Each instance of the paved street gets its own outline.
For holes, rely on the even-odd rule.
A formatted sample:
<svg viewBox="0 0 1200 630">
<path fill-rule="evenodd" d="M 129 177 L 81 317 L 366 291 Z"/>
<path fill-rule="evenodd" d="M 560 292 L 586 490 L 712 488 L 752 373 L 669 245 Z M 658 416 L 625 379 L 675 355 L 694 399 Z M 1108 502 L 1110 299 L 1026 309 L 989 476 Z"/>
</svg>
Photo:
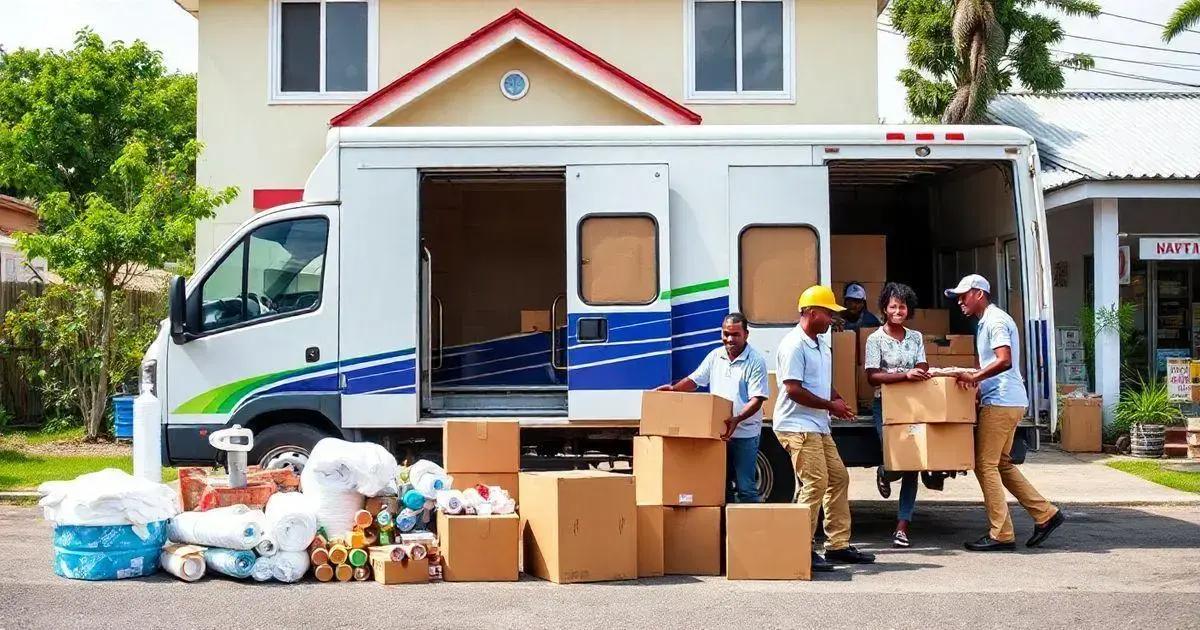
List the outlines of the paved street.
<svg viewBox="0 0 1200 630">
<path fill-rule="evenodd" d="M 914 548 L 899 552 L 883 546 L 890 532 L 893 506 L 876 503 L 855 505 L 857 543 L 880 553 L 880 564 L 801 583 L 730 582 L 722 578 L 671 577 L 619 583 L 561 586 L 531 579 L 509 584 L 440 584 L 386 587 L 372 583 L 276 585 L 244 584 L 219 578 L 187 585 L 165 575 L 139 580 L 99 583 L 68 581 L 51 574 L 49 530 L 36 508 L 0 507 L 0 628 L 230 628 L 359 627 L 370 626 L 506 628 L 623 627 L 884 627 L 907 628 L 956 627 L 1122 627 L 1200 627 L 1200 511 L 1194 506 L 1132 507 L 1066 506 L 1070 522 L 1041 550 L 998 555 L 972 555 L 961 550 L 960 542 L 983 531 L 981 507 L 928 502 L 919 506 L 913 530 Z M 1027 535 L 1032 524 L 1022 511 L 1016 517 L 1020 537 Z"/>
</svg>

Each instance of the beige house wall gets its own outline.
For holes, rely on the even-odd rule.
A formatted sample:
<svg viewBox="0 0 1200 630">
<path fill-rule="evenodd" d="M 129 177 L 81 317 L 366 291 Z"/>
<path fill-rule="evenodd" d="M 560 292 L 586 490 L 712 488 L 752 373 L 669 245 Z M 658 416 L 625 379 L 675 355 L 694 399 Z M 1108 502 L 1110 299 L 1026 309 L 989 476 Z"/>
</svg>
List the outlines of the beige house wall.
<svg viewBox="0 0 1200 630">
<path fill-rule="evenodd" d="M 795 0 L 795 103 L 777 104 L 690 104 L 685 97 L 685 0 L 379 0 L 379 87 L 385 85 L 515 7 L 522 10 L 645 83 L 703 115 L 704 124 L 877 123 L 875 0 Z M 216 187 L 236 184 L 241 190 L 240 198 L 197 227 L 197 254 L 202 260 L 237 225 L 251 215 L 253 189 L 301 187 L 322 153 L 329 119 L 344 110 L 348 104 L 268 104 L 268 0 L 199 0 L 198 134 L 206 149 L 198 165 L 199 182 Z M 643 115 L 632 111 L 622 115 L 591 86 L 580 81 L 575 93 L 557 95 L 554 100 L 499 103 L 499 60 L 473 68 L 479 78 L 462 77 L 463 86 L 481 99 L 455 103 L 464 116 L 491 119 L 490 107 L 508 105 L 511 112 L 502 116 L 512 124 L 534 124 L 539 109 L 571 105 L 598 116 L 598 124 L 636 123 Z M 398 124 L 465 124 L 446 117 L 452 112 L 434 107 L 435 100 L 448 98 L 436 90 L 387 122 Z M 559 88 L 570 84 L 548 62 L 528 58 L 521 69 L 538 68 L 547 79 L 530 77 L 532 100 L 546 79 Z M 564 111 L 543 122 L 581 122 Z"/>
</svg>

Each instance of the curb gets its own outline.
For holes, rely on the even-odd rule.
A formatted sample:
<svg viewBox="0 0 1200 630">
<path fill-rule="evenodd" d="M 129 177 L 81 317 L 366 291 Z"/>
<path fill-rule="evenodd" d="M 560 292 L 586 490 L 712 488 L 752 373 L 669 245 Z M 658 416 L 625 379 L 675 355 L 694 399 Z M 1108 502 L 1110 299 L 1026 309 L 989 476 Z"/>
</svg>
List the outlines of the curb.
<svg viewBox="0 0 1200 630">
<path fill-rule="evenodd" d="M 28 491 L 7 491 L 5 492 L 0 492 L 0 505 L 36 505 L 41 496 L 38 492 Z"/>
</svg>

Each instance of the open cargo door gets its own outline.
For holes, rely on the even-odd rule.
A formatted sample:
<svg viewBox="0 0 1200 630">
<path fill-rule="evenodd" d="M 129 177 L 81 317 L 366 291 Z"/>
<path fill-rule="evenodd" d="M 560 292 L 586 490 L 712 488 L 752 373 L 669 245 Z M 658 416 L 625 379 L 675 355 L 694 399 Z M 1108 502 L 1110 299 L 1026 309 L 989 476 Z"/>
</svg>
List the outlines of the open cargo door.
<svg viewBox="0 0 1200 630">
<path fill-rule="evenodd" d="M 669 186 L 667 165 L 588 165 L 569 167 L 566 174 L 567 244 L 567 332 L 568 416 L 572 419 L 635 419 L 639 417 L 641 392 L 669 382 L 671 375 L 671 312 L 669 299 L 661 299 L 670 286 Z"/>
</svg>

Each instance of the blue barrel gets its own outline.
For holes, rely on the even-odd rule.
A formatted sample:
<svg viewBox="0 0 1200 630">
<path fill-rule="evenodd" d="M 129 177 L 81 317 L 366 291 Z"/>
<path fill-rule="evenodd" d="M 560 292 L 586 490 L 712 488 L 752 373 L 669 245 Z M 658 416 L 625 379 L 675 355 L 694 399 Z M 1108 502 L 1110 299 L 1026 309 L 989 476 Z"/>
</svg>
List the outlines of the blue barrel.
<svg viewBox="0 0 1200 630">
<path fill-rule="evenodd" d="M 135 397 L 133 396 L 121 395 L 112 397 L 114 421 L 114 436 L 118 439 L 132 439 L 133 435 L 133 405 Z"/>
<path fill-rule="evenodd" d="M 142 540 L 130 525 L 108 526 L 78 526 L 62 525 L 54 527 L 53 536 L 54 558 L 54 572 L 64 578 L 87 580 L 111 580 L 151 575 L 159 570 L 159 556 L 162 546 L 166 543 L 168 521 L 164 520 L 147 524 L 149 537 Z"/>
</svg>

